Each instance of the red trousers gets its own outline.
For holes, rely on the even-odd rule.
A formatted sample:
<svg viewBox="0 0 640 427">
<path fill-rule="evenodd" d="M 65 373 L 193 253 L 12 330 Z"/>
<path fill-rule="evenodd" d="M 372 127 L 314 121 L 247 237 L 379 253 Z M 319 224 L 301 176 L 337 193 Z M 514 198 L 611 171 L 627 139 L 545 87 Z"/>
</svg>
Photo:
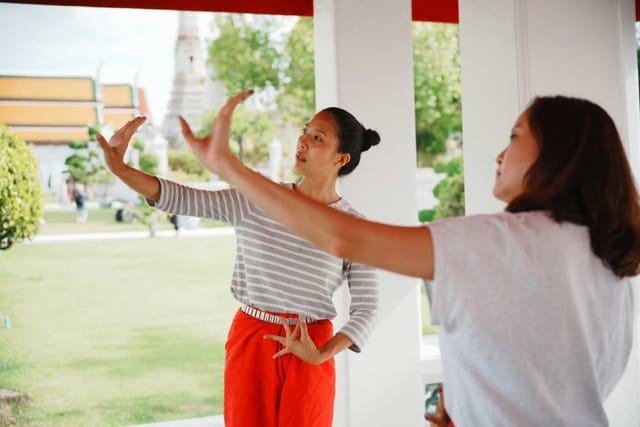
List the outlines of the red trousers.
<svg viewBox="0 0 640 427">
<path fill-rule="evenodd" d="M 331 427 L 332 423 L 335 392 L 335 370 L 333 358 L 318 366 L 311 365 L 290 354 L 273 359 L 272 355 L 281 349 L 281 345 L 274 341 L 262 338 L 265 334 L 284 335 L 284 327 L 279 324 L 272 324 L 254 318 L 238 310 L 231 325 L 226 346 L 226 356 L 224 378 L 224 415 L 225 427 Z M 329 319 L 307 324 L 309 334 L 317 346 L 321 346 L 333 337 L 333 328 Z M 285 317 L 298 317 L 286 313 Z"/>
</svg>

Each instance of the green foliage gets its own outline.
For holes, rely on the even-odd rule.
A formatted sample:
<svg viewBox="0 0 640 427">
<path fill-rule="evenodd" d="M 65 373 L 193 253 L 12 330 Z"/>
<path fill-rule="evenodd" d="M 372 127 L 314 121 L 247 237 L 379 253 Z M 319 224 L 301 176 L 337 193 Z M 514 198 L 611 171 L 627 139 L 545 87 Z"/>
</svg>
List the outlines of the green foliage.
<svg viewBox="0 0 640 427">
<path fill-rule="evenodd" d="M 449 176 L 438 183 L 433 191 L 435 196 L 439 199 L 440 203 L 435 207 L 435 218 L 442 218 L 459 216 L 464 215 L 464 174 L 459 174 L 457 175 Z"/>
<path fill-rule="evenodd" d="M 139 151 L 138 164 L 141 171 L 151 175 L 156 175 L 158 172 L 159 158 L 154 154 L 144 152 L 144 145 L 141 140 L 136 139 L 132 144 L 133 148 Z M 139 221 L 147 226 L 152 237 L 155 236 L 155 230 L 157 226 L 156 209 L 148 205 L 144 196 L 140 195 L 138 197 L 140 203 L 137 208 Z"/>
<path fill-rule="evenodd" d="M 413 47 L 414 69 L 416 136 L 416 141 L 420 166 L 430 166 L 439 153 L 445 153 L 445 142 L 451 134 L 461 132 L 461 72 L 458 39 L 458 26 L 450 24 L 428 23 L 413 23 Z"/>
<path fill-rule="evenodd" d="M 210 172 L 202 166 L 193 153 L 188 151 L 174 150 L 168 150 L 168 159 L 169 169 L 173 171 L 179 171 L 190 180 L 197 181 L 207 180 L 210 176 Z"/>
<path fill-rule="evenodd" d="M 93 183 L 103 180 L 103 176 L 106 171 L 106 167 L 97 146 L 96 134 L 99 130 L 97 126 L 89 126 L 88 131 L 89 139 L 85 141 L 80 140 L 74 141 L 70 141 L 68 145 L 74 152 L 64 160 L 68 170 L 65 171 L 73 181 L 79 182 L 88 186 Z"/>
<path fill-rule="evenodd" d="M 448 175 L 436 185 L 433 190 L 434 196 L 439 200 L 439 204 L 433 209 L 428 209 L 419 211 L 418 216 L 420 222 L 429 222 L 437 219 L 464 215 L 465 211 L 464 190 L 464 179 L 463 156 L 459 155 L 448 159 L 439 159 L 434 162 L 434 171 L 438 173 L 445 173 Z"/>
<path fill-rule="evenodd" d="M 158 169 L 159 163 L 159 159 L 156 155 L 149 153 L 142 153 L 139 158 L 140 169 L 145 172 L 151 175 L 157 175 L 159 171 Z"/>
<path fill-rule="evenodd" d="M 433 168 L 436 173 L 446 173 L 448 177 L 450 177 L 463 174 L 463 155 L 459 155 L 448 159 L 439 159 L 434 162 Z"/>
<path fill-rule="evenodd" d="M 241 105 L 234 113 L 230 136 L 231 140 L 231 149 L 235 154 L 239 154 L 239 146 L 238 142 L 241 137 L 242 139 L 243 161 L 251 165 L 262 163 L 268 160 L 269 148 L 269 143 L 272 141 L 275 134 L 275 122 L 269 112 L 263 111 L 250 111 Z M 197 135 L 201 136 L 207 133 L 211 127 L 216 117 L 216 113 L 209 113 L 204 116 L 202 127 Z"/>
<path fill-rule="evenodd" d="M 43 209 L 42 202 L 42 195 L 38 172 L 38 163 L 30 148 L 26 143 L 11 132 L 4 124 L 0 123 L 0 249 L 8 249 L 15 243 L 36 234 Z"/>
<path fill-rule="evenodd" d="M 300 18 L 288 37 L 285 47 L 285 59 L 287 63 L 282 80 L 282 91 L 278 99 L 278 105 L 284 115 L 284 119 L 295 127 L 301 128 L 303 124 L 311 118 L 316 110 L 315 99 L 315 70 L 314 53 L 313 18 Z"/>
<path fill-rule="evenodd" d="M 276 89 L 280 87 L 281 81 L 282 55 L 271 41 L 271 34 L 275 34 L 280 18 L 271 16 L 255 17 L 250 18 L 246 15 L 236 14 L 217 14 L 214 20 L 220 35 L 210 44 L 208 63 L 213 66 L 214 72 L 211 78 L 222 82 L 229 93 L 235 93 L 246 88 L 252 88 L 259 90 L 271 87 Z"/>
</svg>

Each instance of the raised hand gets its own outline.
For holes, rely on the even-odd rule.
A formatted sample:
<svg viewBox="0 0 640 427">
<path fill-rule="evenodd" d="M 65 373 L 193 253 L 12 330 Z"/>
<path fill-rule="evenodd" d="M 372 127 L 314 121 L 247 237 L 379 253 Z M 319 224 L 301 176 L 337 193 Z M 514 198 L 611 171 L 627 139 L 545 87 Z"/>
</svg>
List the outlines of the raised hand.
<svg viewBox="0 0 640 427">
<path fill-rule="evenodd" d="M 182 117 L 179 118 L 182 129 L 183 136 L 190 146 L 194 154 L 203 166 L 215 173 L 222 175 L 222 167 L 225 160 L 232 157 L 229 147 L 230 126 L 233 113 L 238 104 L 246 99 L 253 94 L 253 90 L 249 89 L 240 92 L 231 97 L 220 110 L 211 128 L 211 132 L 205 136 L 201 138 L 195 136 L 186 120 Z"/>
<path fill-rule="evenodd" d="M 137 130 L 145 121 L 146 117 L 139 116 L 128 122 L 112 135 L 109 141 L 106 140 L 103 135 L 99 133 L 96 135 L 98 143 L 99 143 L 104 153 L 105 161 L 110 170 L 114 172 L 114 173 L 124 165 L 123 159 L 131 138 Z"/>
<path fill-rule="evenodd" d="M 293 332 L 285 319 L 281 317 L 281 322 L 285 331 L 285 336 L 275 335 L 265 335 L 264 338 L 272 340 L 281 344 L 284 348 L 273 355 L 274 359 L 290 353 L 308 363 L 314 365 L 318 365 L 324 362 L 322 355 L 309 335 L 306 322 L 304 317 L 300 316 Z"/>
</svg>

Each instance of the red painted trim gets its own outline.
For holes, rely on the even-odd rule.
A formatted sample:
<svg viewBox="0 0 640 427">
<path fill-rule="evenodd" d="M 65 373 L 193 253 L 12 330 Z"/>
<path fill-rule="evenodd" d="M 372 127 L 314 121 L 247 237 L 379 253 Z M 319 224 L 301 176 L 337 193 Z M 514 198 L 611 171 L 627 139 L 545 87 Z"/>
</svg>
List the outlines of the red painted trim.
<svg viewBox="0 0 640 427">
<path fill-rule="evenodd" d="M 104 7 L 127 8 L 154 9 L 186 10 L 265 14 L 309 16 L 313 16 L 313 0 L 78 0 L 30 0 L 26 1 L 16 0 L 8 1 L 14 3 L 23 3 L 57 5 Z M 412 0 L 412 20 L 417 21 L 424 21 L 457 23 L 459 19 L 458 0 Z M 636 0 L 636 21 L 640 21 L 640 0 Z"/>
</svg>

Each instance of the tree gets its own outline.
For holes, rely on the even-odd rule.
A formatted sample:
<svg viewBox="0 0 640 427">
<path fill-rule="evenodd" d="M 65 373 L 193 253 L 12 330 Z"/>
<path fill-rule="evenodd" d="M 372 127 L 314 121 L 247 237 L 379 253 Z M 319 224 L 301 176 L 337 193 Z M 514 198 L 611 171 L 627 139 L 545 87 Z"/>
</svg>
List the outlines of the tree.
<svg viewBox="0 0 640 427">
<path fill-rule="evenodd" d="M 38 172 L 38 161 L 27 144 L 10 131 L 8 127 L 0 122 L 0 249 L 9 249 L 14 243 L 35 235 L 38 229 L 39 222 L 42 216 L 43 202 Z"/>
<path fill-rule="evenodd" d="M 438 155 L 445 151 L 445 141 L 453 135 L 460 135 L 462 130 L 461 111 L 461 76 L 460 59 L 458 43 L 458 26 L 450 24 L 422 23 L 413 23 L 413 45 L 415 100 L 416 140 L 419 166 L 430 166 Z"/>
<path fill-rule="evenodd" d="M 131 147 L 139 151 L 138 161 L 139 169 L 143 172 L 154 176 L 158 174 L 159 159 L 157 155 L 151 153 L 145 152 L 145 147 L 143 142 L 137 139 L 135 139 Z M 139 203 L 137 209 L 137 217 L 148 229 L 151 237 L 155 237 L 155 234 L 157 226 L 157 214 L 156 209 L 148 205 L 145 197 L 141 195 L 138 195 Z"/>
<path fill-rule="evenodd" d="M 439 159 L 434 164 L 434 170 L 438 173 L 445 173 L 448 175 L 434 187 L 433 193 L 440 202 L 434 209 L 428 209 L 420 211 L 418 216 L 421 222 L 428 222 L 437 219 L 464 215 L 465 211 L 464 190 L 464 179 L 463 156 L 459 155 L 448 159 Z"/>
<path fill-rule="evenodd" d="M 211 43 L 208 50 L 208 64 L 212 65 L 214 71 L 212 79 L 222 82 L 228 93 L 234 93 L 247 88 L 252 88 L 259 90 L 270 88 L 279 90 L 281 82 L 282 53 L 278 51 L 272 39 L 272 34 L 277 34 L 279 18 L 270 16 L 250 18 L 246 15 L 234 14 L 217 14 L 215 20 L 219 34 Z"/>
<path fill-rule="evenodd" d="M 287 40 L 284 52 L 287 65 L 284 69 L 282 81 L 282 90 L 278 98 L 278 105 L 283 114 L 285 121 L 296 127 L 301 128 L 304 123 L 312 117 L 316 110 L 315 99 L 315 73 L 314 50 L 313 18 L 300 18 L 292 30 Z"/>
<path fill-rule="evenodd" d="M 251 111 L 246 108 L 239 107 L 234 113 L 230 136 L 232 143 L 230 144 L 234 154 L 239 155 L 243 161 L 249 164 L 256 165 L 267 161 L 269 153 L 269 142 L 273 139 L 275 132 L 275 122 L 271 113 L 267 111 Z M 202 128 L 197 134 L 202 136 L 209 132 L 216 116 L 216 112 L 210 112 L 204 116 Z"/>
<path fill-rule="evenodd" d="M 82 183 L 87 186 L 93 183 L 100 178 L 100 174 L 106 172 L 106 167 L 100 155 L 100 151 L 97 148 L 96 134 L 100 131 L 97 126 L 90 126 L 88 129 L 88 140 L 81 140 L 71 141 L 68 145 L 75 152 L 64 160 L 67 167 L 66 172 L 73 181 Z"/>
</svg>

